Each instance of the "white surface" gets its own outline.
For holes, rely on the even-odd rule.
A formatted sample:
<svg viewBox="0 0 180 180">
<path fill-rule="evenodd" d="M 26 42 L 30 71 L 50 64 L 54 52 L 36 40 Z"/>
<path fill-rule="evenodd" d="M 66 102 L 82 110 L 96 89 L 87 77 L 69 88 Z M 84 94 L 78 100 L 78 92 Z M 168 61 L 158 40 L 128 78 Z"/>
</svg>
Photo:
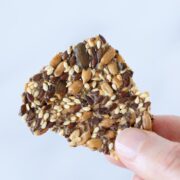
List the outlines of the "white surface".
<svg viewBox="0 0 180 180">
<path fill-rule="evenodd" d="M 57 52 L 65 49 L 71 44 L 76 43 L 88 37 L 95 35 L 99 33 L 105 36 L 109 43 L 118 49 L 135 72 L 134 77 L 140 89 L 150 91 L 152 102 L 152 112 L 155 114 L 180 114 L 180 108 L 179 104 L 180 96 L 180 69 L 180 0 L 135 0 L 88 1 L 50 0 L 52 1 L 40 0 L 39 1 L 33 0 L 29 1 L 17 0 L 0 0 L 0 75 L 1 79 L 0 92 L 1 101 L 0 108 L 1 117 L 0 122 L 0 179 L 5 180 L 86 180 L 95 179 L 93 180 L 108 179 L 131 179 L 132 175 L 129 171 L 118 168 L 112 165 L 105 160 L 104 156 L 98 153 L 92 152 L 84 148 L 73 149 L 68 147 L 66 141 L 53 133 L 49 133 L 41 137 L 34 137 L 29 131 L 25 124 L 18 115 L 19 107 L 21 103 L 20 94 L 22 93 L 24 84 L 30 76 L 39 71 L 42 66 L 48 63 L 52 56 Z"/>
</svg>

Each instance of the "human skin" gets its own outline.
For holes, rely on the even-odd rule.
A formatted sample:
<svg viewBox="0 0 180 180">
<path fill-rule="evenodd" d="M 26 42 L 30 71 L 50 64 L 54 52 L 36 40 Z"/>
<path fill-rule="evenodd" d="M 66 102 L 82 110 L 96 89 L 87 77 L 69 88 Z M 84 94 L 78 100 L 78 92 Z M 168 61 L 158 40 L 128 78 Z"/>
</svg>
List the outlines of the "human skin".
<svg viewBox="0 0 180 180">
<path fill-rule="evenodd" d="M 153 128 L 153 132 L 144 131 L 137 129 L 133 128 L 129 128 L 124 130 L 119 133 L 116 139 L 115 146 L 116 152 L 120 159 L 117 161 L 109 157 L 108 156 L 109 161 L 121 167 L 127 168 L 135 173 L 134 180 L 142 180 L 140 179 L 149 180 L 157 180 L 161 179 L 166 180 L 176 180 L 180 179 L 180 117 L 174 116 L 154 116 Z"/>
</svg>

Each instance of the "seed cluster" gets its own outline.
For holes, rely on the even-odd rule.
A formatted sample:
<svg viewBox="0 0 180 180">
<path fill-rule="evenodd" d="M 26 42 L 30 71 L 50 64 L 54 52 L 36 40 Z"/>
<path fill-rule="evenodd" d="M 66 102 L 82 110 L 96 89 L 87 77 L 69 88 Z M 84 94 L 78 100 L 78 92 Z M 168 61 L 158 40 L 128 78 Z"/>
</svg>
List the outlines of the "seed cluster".
<svg viewBox="0 0 180 180">
<path fill-rule="evenodd" d="M 86 40 L 74 46 L 70 46 L 67 51 L 57 54 L 51 61 L 49 65 L 45 67 L 37 74 L 33 76 L 25 86 L 25 91 L 22 95 L 23 103 L 21 107 L 20 113 L 26 121 L 32 132 L 36 135 L 41 135 L 50 129 L 66 137 L 71 146 L 76 146 L 83 145 L 95 150 L 108 154 L 114 155 L 114 142 L 118 131 L 122 130 L 125 128 L 134 127 L 142 129 L 151 130 L 152 122 L 152 118 L 150 114 L 150 102 L 148 93 L 140 93 L 136 87 L 132 79 L 133 73 L 119 53 L 107 43 L 103 36 L 99 36 Z"/>
</svg>

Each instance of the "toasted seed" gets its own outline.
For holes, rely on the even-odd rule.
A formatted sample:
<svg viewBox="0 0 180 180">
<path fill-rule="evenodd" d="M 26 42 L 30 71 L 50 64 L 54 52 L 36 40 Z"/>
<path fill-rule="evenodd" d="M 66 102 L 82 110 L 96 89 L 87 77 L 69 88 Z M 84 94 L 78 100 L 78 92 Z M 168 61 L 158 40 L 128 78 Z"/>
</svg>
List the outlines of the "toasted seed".
<svg viewBox="0 0 180 180">
<path fill-rule="evenodd" d="M 82 73 L 82 77 L 83 83 L 84 83 L 88 82 L 91 78 L 92 72 L 91 74 L 91 70 L 89 67 L 87 70 L 83 69 Z"/>
<path fill-rule="evenodd" d="M 47 75 L 51 75 L 53 73 L 54 69 L 52 66 L 48 66 L 46 67 Z M 35 85 L 34 83 L 34 87 L 37 87 L 38 86 L 37 82 Z"/>
<path fill-rule="evenodd" d="M 125 63 L 124 59 L 123 58 L 120 54 L 115 55 L 117 56 L 117 60 L 121 63 Z"/>
<path fill-rule="evenodd" d="M 45 113 L 43 117 L 44 120 L 47 120 L 49 117 L 49 113 Z"/>
<path fill-rule="evenodd" d="M 85 113 L 84 111 L 80 120 L 83 121 L 89 120 L 92 116 L 94 114 L 90 111 L 86 111 Z"/>
<path fill-rule="evenodd" d="M 43 89 L 44 91 L 48 91 L 48 85 L 45 83 L 43 83 Z"/>
<path fill-rule="evenodd" d="M 77 129 L 73 131 L 69 137 L 70 140 L 72 140 L 80 136 L 80 131 L 81 130 Z"/>
<path fill-rule="evenodd" d="M 118 67 L 116 62 L 114 61 L 108 64 L 108 68 L 109 72 L 113 75 L 116 75 L 118 72 Z"/>
<path fill-rule="evenodd" d="M 102 145 L 102 141 L 99 139 L 89 139 L 91 140 L 87 141 L 86 145 L 90 148 L 93 149 L 100 149 Z"/>
<path fill-rule="evenodd" d="M 110 96 L 114 95 L 113 94 L 113 91 L 109 84 L 107 82 L 103 82 L 101 85 L 101 88 L 104 94 Z"/>
<path fill-rule="evenodd" d="M 44 122 L 43 123 L 41 126 L 42 129 L 45 129 L 47 125 L 47 122 L 46 121 Z"/>
<path fill-rule="evenodd" d="M 120 88 L 121 87 L 123 83 L 121 75 L 116 75 L 118 76 L 114 76 L 112 82 L 117 88 Z"/>
<path fill-rule="evenodd" d="M 66 93 L 67 92 L 66 83 L 61 81 L 62 82 L 60 82 L 56 85 L 55 90 L 56 94 L 61 94 L 59 95 L 64 96 Z"/>
<path fill-rule="evenodd" d="M 107 131 L 107 133 L 105 135 L 106 138 L 111 139 L 115 138 L 115 132 L 111 130 Z"/>
<path fill-rule="evenodd" d="M 78 106 L 77 104 L 73 106 L 72 106 L 68 109 L 68 113 L 72 113 L 73 114 L 77 112 L 81 109 L 81 107 L 78 103 Z"/>
<path fill-rule="evenodd" d="M 78 144 L 83 145 L 84 144 L 90 139 L 91 135 L 90 131 L 86 131 L 88 132 L 84 132 L 81 136 L 81 142 Z"/>
<path fill-rule="evenodd" d="M 143 122 L 143 125 L 144 129 L 148 130 L 152 130 L 152 121 L 150 116 L 148 112 L 146 111 L 145 111 L 142 118 Z"/>
<path fill-rule="evenodd" d="M 78 65 L 74 65 L 74 71 L 77 73 L 81 72 L 80 71 L 80 69 Z"/>
<path fill-rule="evenodd" d="M 98 49 L 100 49 L 101 45 L 101 41 L 99 39 L 96 43 Z"/>
<path fill-rule="evenodd" d="M 46 131 L 47 133 L 48 128 L 45 128 L 45 129 L 33 131 L 35 132 L 33 134 L 37 136 L 44 134 Z"/>
<path fill-rule="evenodd" d="M 91 108 L 87 106 L 88 107 L 84 107 L 81 109 L 88 112 L 89 111 L 90 111 Z"/>
<path fill-rule="evenodd" d="M 89 47 L 91 47 L 95 46 L 95 39 L 93 38 L 91 38 L 87 40 Z"/>
<path fill-rule="evenodd" d="M 86 69 L 87 68 L 89 67 L 89 63 L 90 61 L 89 56 L 86 50 L 85 45 L 84 43 L 79 43 L 79 45 L 78 43 L 74 49 L 75 54 L 77 61 L 78 64 L 82 66 L 81 67 Z"/>
<path fill-rule="evenodd" d="M 94 133 L 96 133 L 100 130 L 99 127 L 96 127 L 93 132 Z"/>
<path fill-rule="evenodd" d="M 115 144 L 111 143 L 108 145 L 109 150 L 112 150 L 114 145 Z"/>
<path fill-rule="evenodd" d="M 74 81 L 68 88 L 68 93 L 74 95 L 78 94 L 81 90 L 83 86 L 83 85 L 82 81 L 78 80 L 76 81 Z"/>
<path fill-rule="evenodd" d="M 61 62 L 56 68 L 54 72 L 54 75 L 57 77 L 61 76 L 64 71 L 64 62 Z"/>
<path fill-rule="evenodd" d="M 116 53 L 114 48 L 110 47 L 109 48 L 106 52 L 101 59 L 100 63 L 101 61 L 101 64 L 108 64 L 112 59 L 114 57 Z"/>
<path fill-rule="evenodd" d="M 90 85 L 87 83 L 85 83 L 84 86 L 85 89 L 89 90 L 90 89 Z"/>
<path fill-rule="evenodd" d="M 108 128 L 112 126 L 113 123 L 114 125 L 114 121 L 111 119 L 103 119 L 99 124 L 100 127 Z"/>
<path fill-rule="evenodd" d="M 50 62 L 50 65 L 55 68 L 56 68 L 60 61 L 61 61 L 62 53 L 59 53 L 55 55 Z"/>
</svg>

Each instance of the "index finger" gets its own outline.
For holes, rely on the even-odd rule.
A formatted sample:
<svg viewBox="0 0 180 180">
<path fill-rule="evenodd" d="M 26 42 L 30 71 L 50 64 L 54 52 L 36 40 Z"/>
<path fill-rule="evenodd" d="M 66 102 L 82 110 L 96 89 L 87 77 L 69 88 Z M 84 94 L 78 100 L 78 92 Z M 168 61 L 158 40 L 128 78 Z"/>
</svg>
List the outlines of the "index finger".
<svg viewBox="0 0 180 180">
<path fill-rule="evenodd" d="M 161 136 L 172 141 L 179 142 L 180 142 L 180 117 L 178 116 L 154 116 L 153 129 L 153 131 L 160 135 Z"/>
</svg>

